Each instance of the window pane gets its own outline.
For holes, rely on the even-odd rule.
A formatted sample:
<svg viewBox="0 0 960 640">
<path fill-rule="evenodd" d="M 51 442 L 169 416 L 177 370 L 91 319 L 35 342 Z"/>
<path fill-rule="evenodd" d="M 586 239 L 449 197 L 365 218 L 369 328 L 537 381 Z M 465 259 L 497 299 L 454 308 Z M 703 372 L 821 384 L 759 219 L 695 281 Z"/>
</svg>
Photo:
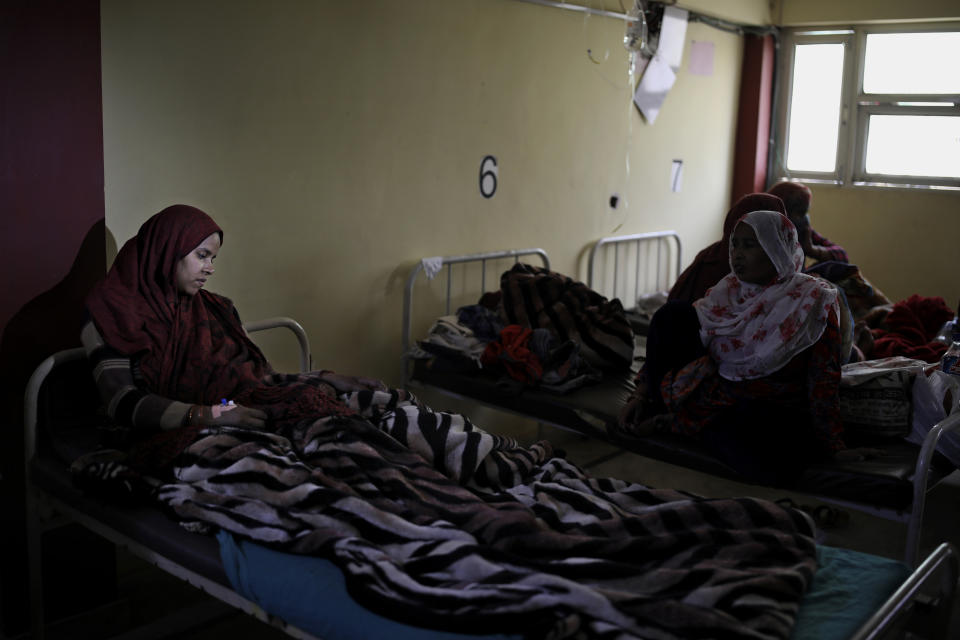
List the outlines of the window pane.
<svg viewBox="0 0 960 640">
<path fill-rule="evenodd" d="M 868 173 L 879 174 L 960 178 L 960 116 L 916 116 L 872 115 L 869 119 L 865 168 Z"/>
<path fill-rule="evenodd" d="M 919 94 L 960 93 L 960 32 L 868 34 L 866 38 L 863 83 L 864 93 Z"/>
<path fill-rule="evenodd" d="M 844 51 L 844 44 L 796 45 L 795 52 L 790 118 L 787 146 L 787 168 L 794 171 L 834 172 L 836 167 L 837 145 L 839 127 Z"/>
</svg>

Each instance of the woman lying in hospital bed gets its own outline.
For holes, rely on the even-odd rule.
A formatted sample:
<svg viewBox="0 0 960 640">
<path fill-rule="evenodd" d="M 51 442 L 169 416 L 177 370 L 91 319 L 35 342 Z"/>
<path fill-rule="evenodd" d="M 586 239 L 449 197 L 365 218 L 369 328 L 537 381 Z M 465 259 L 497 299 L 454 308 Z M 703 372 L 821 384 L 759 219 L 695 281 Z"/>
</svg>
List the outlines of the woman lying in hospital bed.
<svg viewBox="0 0 960 640">
<path fill-rule="evenodd" d="M 811 520 L 798 511 L 753 498 L 705 499 L 616 480 L 590 477 L 543 442 L 526 447 L 476 428 L 462 415 L 432 411 L 405 392 L 388 389 L 377 381 L 322 372 L 291 375 L 274 372 L 259 349 L 246 337 L 231 301 L 204 289 L 224 235 L 213 219 L 195 208 L 177 205 L 152 216 L 122 249 L 108 275 L 88 299 L 91 320 L 83 334 L 108 413 L 127 435 L 108 463 L 95 456 L 74 466 L 79 479 L 124 477 L 141 498 L 158 501 L 182 521 L 203 531 L 223 530 L 282 551 L 325 556 L 341 567 L 354 598 L 386 616 L 444 629 L 563 637 L 619 631 L 620 637 L 678 638 L 700 636 L 786 638 L 817 564 Z M 826 325 L 832 307 L 824 292 L 818 303 L 818 323 Z"/>
</svg>

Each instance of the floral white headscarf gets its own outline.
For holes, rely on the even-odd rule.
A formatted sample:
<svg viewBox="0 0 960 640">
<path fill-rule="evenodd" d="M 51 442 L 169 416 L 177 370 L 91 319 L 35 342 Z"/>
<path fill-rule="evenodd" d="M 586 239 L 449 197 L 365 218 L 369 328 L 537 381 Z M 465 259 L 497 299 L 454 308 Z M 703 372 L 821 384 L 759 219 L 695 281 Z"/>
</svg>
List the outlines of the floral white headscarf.
<svg viewBox="0 0 960 640">
<path fill-rule="evenodd" d="M 774 211 L 754 211 L 743 216 L 737 224 L 748 224 L 754 229 L 759 243 L 776 268 L 777 276 L 772 284 L 762 285 L 743 282 L 732 272 L 694 303 L 701 325 L 700 338 L 718 366 L 720 375 L 729 380 L 744 380 L 764 377 L 782 368 L 795 356 L 818 341 L 825 330 L 831 308 L 838 314 L 837 290 L 828 281 L 801 273 L 804 255 L 798 241 L 796 229 L 786 216 Z"/>
</svg>

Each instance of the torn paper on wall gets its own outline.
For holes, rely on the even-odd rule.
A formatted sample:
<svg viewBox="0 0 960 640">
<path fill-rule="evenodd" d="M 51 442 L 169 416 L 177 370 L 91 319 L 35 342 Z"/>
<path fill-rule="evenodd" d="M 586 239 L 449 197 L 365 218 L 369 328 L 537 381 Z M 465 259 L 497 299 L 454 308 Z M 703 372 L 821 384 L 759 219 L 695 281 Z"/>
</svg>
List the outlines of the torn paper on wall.
<svg viewBox="0 0 960 640">
<path fill-rule="evenodd" d="M 688 11 L 671 6 L 666 6 L 664 12 L 659 37 L 659 41 L 656 52 L 675 73 L 681 65 L 688 19 Z"/>
<path fill-rule="evenodd" d="M 667 94 L 672 87 L 676 79 L 676 75 L 673 69 L 661 57 L 658 52 L 650 61 L 646 68 L 634 94 L 633 101 L 649 123 L 654 123 Z"/>
</svg>

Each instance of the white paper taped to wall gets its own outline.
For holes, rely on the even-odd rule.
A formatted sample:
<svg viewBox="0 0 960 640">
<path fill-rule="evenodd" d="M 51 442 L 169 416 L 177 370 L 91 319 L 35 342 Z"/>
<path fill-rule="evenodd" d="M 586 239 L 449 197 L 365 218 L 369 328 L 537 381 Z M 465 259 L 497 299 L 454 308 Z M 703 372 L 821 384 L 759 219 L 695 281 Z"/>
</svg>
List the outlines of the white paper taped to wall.
<svg viewBox="0 0 960 640">
<path fill-rule="evenodd" d="M 694 75 L 709 76 L 713 76 L 714 44 L 711 42 L 691 41 L 690 58 L 688 68 L 689 72 Z"/>
<path fill-rule="evenodd" d="M 657 55 L 661 56 L 666 64 L 675 72 L 679 69 L 681 65 L 688 19 L 688 11 L 671 6 L 667 6 L 664 10 L 657 48 Z"/>
<path fill-rule="evenodd" d="M 672 87 L 676 79 L 676 74 L 658 53 L 650 61 L 646 68 L 634 94 L 633 101 L 650 124 L 654 123 L 667 94 Z"/>
</svg>

